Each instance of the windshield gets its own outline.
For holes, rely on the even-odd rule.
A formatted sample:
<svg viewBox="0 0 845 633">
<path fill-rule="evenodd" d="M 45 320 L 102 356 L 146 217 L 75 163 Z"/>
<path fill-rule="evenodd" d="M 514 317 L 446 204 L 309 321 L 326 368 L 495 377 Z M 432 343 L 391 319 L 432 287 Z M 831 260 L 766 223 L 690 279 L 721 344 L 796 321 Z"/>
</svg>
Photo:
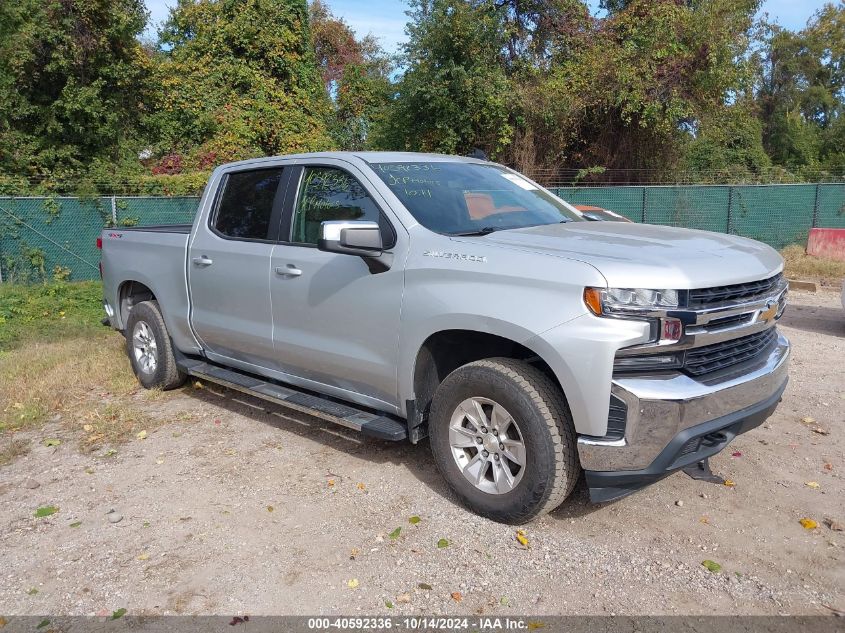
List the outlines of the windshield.
<svg viewBox="0 0 845 633">
<path fill-rule="evenodd" d="M 392 162 L 372 164 L 373 169 L 407 208 L 418 222 L 432 231 L 453 235 L 485 234 L 494 231 L 580 220 L 580 216 L 568 209 L 562 201 L 518 175 L 497 165 L 457 162 Z"/>
</svg>

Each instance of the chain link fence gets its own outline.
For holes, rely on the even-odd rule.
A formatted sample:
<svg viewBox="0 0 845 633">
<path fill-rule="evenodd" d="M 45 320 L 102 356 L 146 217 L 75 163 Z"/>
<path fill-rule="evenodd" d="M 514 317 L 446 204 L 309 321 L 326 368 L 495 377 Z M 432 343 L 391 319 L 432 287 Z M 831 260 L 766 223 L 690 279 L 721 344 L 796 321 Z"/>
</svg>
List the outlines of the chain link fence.
<svg viewBox="0 0 845 633">
<path fill-rule="evenodd" d="M 602 207 L 619 213 L 636 222 L 706 230 L 733 234 L 759 240 L 779 249 L 791 244 L 806 244 L 809 231 L 813 227 L 845 228 L 845 183 L 825 184 L 636 186 L 559 187 L 554 189 L 558 195 L 572 204 Z"/>
<path fill-rule="evenodd" d="M 845 183 L 746 185 L 598 186 L 570 186 L 553 188 L 561 197 L 576 205 L 598 206 L 621 214 L 636 222 L 700 229 L 735 234 L 759 240 L 779 249 L 790 244 L 805 244 L 811 227 L 845 228 Z M 0 197 L 0 281 L 17 283 L 33 283 L 53 279 L 98 279 L 99 254 L 96 248 L 96 239 L 104 227 L 186 223 L 193 221 L 199 197 L 105 197 L 89 199 L 66 197 Z"/>
<path fill-rule="evenodd" d="M 74 280 L 95 279 L 99 277 L 98 261 L 100 257 L 95 241 L 104 227 L 127 227 L 141 225 L 189 223 L 193 221 L 199 197 L 106 197 L 87 199 L 72 197 L 0 197 L 0 281 L 14 283 L 36 283 L 51 279 Z"/>
</svg>

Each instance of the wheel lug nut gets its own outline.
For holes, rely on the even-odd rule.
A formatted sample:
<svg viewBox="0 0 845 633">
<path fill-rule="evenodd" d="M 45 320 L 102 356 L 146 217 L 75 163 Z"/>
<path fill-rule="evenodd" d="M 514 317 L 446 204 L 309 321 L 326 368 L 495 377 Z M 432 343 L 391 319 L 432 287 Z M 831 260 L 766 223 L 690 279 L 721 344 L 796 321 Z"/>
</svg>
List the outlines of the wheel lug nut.
<svg viewBox="0 0 845 633">
<path fill-rule="evenodd" d="M 479 444 L 483 443 L 482 442 L 482 438 L 480 437 L 476 437 L 476 442 Z"/>
<path fill-rule="evenodd" d="M 481 430 L 482 433 L 486 434 L 488 431 L 486 427 L 482 427 Z"/>
<path fill-rule="evenodd" d="M 499 444 L 499 448 L 500 450 L 504 450 L 504 444 Z"/>
<path fill-rule="evenodd" d="M 484 450 L 482 453 L 483 457 L 487 458 L 489 455 L 488 451 Z"/>
<path fill-rule="evenodd" d="M 500 459 L 499 455 L 497 454 L 495 454 L 494 457 L 495 461 L 499 461 Z"/>
<path fill-rule="evenodd" d="M 495 429 L 494 428 L 492 432 L 494 436 L 498 436 L 498 431 Z"/>
</svg>

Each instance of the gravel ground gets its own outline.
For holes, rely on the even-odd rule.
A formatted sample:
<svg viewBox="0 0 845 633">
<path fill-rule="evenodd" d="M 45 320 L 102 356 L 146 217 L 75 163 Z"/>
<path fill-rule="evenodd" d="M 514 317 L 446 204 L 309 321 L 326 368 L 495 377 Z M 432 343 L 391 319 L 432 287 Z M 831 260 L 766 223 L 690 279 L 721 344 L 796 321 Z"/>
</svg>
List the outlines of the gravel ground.
<svg viewBox="0 0 845 633">
<path fill-rule="evenodd" d="M 783 404 L 764 426 L 741 437 L 711 462 L 714 471 L 735 482 L 734 487 L 697 482 L 679 473 L 616 503 L 589 505 L 583 484 L 563 507 L 523 528 L 529 546 L 518 543 L 515 528 L 481 519 L 459 506 L 436 472 L 426 443 L 416 446 L 364 440 L 348 431 L 238 395 L 190 388 L 143 404 L 152 416 L 177 419 L 128 444 L 90 454 L 78 450 L 79 437 L 57 423 L 29 433 L 36 448 L 0 471 L 0 579 L 0 612 L 7 614 L 106 614 L 123 607 L 131 614 L 497 614 L 830 614 L 832 609 L 845 610 L 845 534 L 828 527 L 844 523 L 845 317 L 836 295 L 794 293 L 781 327 L 795 347 L 790 382 Z M 54 515 L 36 519 L 35 510 L 48 504 L 60 508 Z M 721 564 L 721 572 L 710 572 L 701 565 L 705 559 Z M 62 438 L 60 446 L 42 446 L 43 437 Z M 799 519 L 814 519 L 820 527 L 805 530 Z"/>
</svg>

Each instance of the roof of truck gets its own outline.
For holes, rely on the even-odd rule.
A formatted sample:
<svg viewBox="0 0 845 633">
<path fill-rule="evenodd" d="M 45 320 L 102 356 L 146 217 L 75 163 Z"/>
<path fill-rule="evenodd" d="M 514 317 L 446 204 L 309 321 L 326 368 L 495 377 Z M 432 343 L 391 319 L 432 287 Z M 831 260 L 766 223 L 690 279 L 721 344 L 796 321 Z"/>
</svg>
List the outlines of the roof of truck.
<svg viewBox="0 0 845 633">
<path fill-rule="evenodd" d="M 305 158 L 328 158 L 343 159 L 356 158 L 369 163 L 414 162 L 467 162 L 482 163 L 486 161 L 469 157 L 434 153 L 381 151 L 330 151 L 328 152 L 314 152 L 263 157 L 228 163 L 224 166 L 254 164 L 273 159 L 284 158 L 292 159 Z"/>
</svg>

